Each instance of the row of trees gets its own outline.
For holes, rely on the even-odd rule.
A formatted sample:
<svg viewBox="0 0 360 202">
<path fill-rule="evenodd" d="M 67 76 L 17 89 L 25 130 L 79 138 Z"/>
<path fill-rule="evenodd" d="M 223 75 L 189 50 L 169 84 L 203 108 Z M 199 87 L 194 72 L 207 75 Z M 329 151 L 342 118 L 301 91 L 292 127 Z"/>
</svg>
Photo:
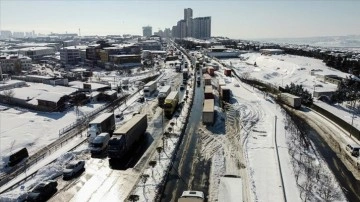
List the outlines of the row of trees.
<svg viewBox="0 0 360 202">
<path fill-rule="evenodd" d="M 288 47 L 280 47 L 286 52 L 284 53 L 289 54 L 301 56 L 310 57 L 322 60 L 328 66 L 334 68 L 343 72 L 349 73 L 358 76 L 360 75 L 360 60 L 356 60 L 352 58 L 353 53 L 342 53 L 334 54 L 333 52 L 329 51 L 323 51 L 320 49 L 304 49 Z"/>
<path fill-rule="evenodd" d="M 286 85 L 284 91 L 291 94 L 298 96 L 302 98 L 302 104 L 303 104 L 307 105 L 312 103 L 313 101 L 313 99 L 311 93 L 305 89 L 303 87 L 300 83 L 300 85 L 297 85 L 293 83 L 289 84 L 291 85 Z"/>
<path fill-rule="evenodd" d="M 285 126 L 288 139 L 287 138 L 288 151 L 291 158 L 291 162 L 294 171 L 296 182 L 299 188 L 300 192 L 300 196 L 303 201 L 326 201 L 326 202 L 342 200 L 342 195 L 340 189 L 340 187 L 336 184 L 335 179 L 331 176 L 327 170 L 323 168 L 321 163 L 318 163 L 319 160 L 315 151 L 311 143 L 308 139 L 306 133 L 302 132 L 294 122 L 290 116 L 283 110 L 282 112 L 285 116 Z"/>
</svg>

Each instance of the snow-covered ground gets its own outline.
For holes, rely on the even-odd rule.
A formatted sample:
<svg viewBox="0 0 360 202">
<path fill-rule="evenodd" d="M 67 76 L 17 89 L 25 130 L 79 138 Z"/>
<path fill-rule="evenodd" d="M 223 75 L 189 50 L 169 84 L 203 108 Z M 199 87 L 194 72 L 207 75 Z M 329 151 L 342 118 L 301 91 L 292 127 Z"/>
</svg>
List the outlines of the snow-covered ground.
<svg viewBox="0 0 360 202">
<path fill-rule="evenodd" d="M 0 165 L 1 169 L 4 165 L 4 158 L 7 158 L 9 154 L 21 148 L 27 147 L 30 155 L 59 138 L 59 130 L 75 122 L 77 118 L 77 114 L 73 108 L 64 112 L 39 112 L 18 108 L 2 106 L 4 110 L 0 111 L 0 119 L 1 127 L 0 138 L 1 140 L 0 145 L 1 158 Z M 79 107 L 80 114 L 87 114 L 105 104 L 106 103 L 93 103 Z"/>
<path fill-rule="evenodd" d="M 241 83 L 234 78 L 227 78 L 227 87 L 231 89 L 234 100 L 230 107 L 238 113 L 240 124 L 240 140 L 237 140 L 237 144 L 243 147 L 244 159 L 240 158 L 240 163 L 244 163 L 246 171 L 240 173 L 243 180 L 244 201 L 285 201 L 284 196 L 289 201 L 302 201 L 299 194 L 303 193 L 297 183 L 302 184 L 296 180 L 292 162 L 293 158 L 289 153 L 288 141 L 292 135 L 285 131 L 286 119 L 280 108 L 271 97 L 267 97 L 264 93 L 245 84 Z M 229 159 L 227 152 L 232 147 L 236 147 L 236 145 L 229 145 L 229 142 L 224 141 L 224 137 L 211 135 L 215 140 L 212 144 L 218 145 L 220 143 L 223 147 L 214 154 L 211 172 L 210 191 L 210 201 L 222 200 L 217 198 L 218 184 L 220 176 L 224 174 L 229 174 Z M 324 169 L 324 173 L 334 185 L 335 189 L 341 193 L 340 201 L 346 200 L 333 175 L 325 165 L 321 159 L 316 159 L 317 164 L 321 164 Z M 216 73 L 217 77 L 225 78 L 220 69 L 220 73 Z M 230 152 L 233 158 L 237 158 L 236 153 Z M 236 87 L 234 83 L 239 83 L 241 87 Z M 262 74 L 267 74 L 263 71 L 255 73 Z M 206 135 L 212 134 L 208 130 Z M 231 132 L 226 134 L 226 136 L 231 135 Z"/>
<path fill-rule="evenodd" d="M 133 187 L 139 174 L 131 169 L 120 172 L 112 171 L 108 164 L 104 164 L 92 159 L 91 161 L 86 163 L 86 168 L 93 172 L 86 174 L 86 180 L 91 174 L 93 181 L 82 188 L 79 193 L 76 193 L 79 188 L 73 189 L 71 200 L 76 201 L 80 201 L 88 196 L 89 201 L 99 198 L 107 198 L 111 200 L 124 200 Z M 55 176 L 61 175 L 63 166 L 70 160 L 73 158 L 82 158 L 86 157 L 87 149 L 87 145 L 81 146 L 74 152 L 65 152 L 69 150 L 65 146 L 53 154 L 48 156 L 42 161 L 37 164 L 4 186 L 2 190 L 20 181 L 30 174 L 37 172 L 35 176 L 24 182 L 22 182 L 22 187 L 18 187 L 11 191 L 3 194 L 0 197 L 1 200 L 10 201 L 14 201 L 18 197 L 22 195 L 33 186 L 40 181 L 49 179 Z M 131 118 L 133 114 L 138 112 L 147 113 L 150 119 L 155 115 L 150 108 L 151 108 L 157 105 L 156 95 L 150 98 L 146 98 L 146 102 L 142 103 L 137 102 L 137 99 L 144 94 L 140 92 L 135 94 L 122 105 L 114 111 L 115 115 L 121 113 L 125 116 L 123 120 L 117 120 L 117 126 L 121 125 Z M 172 83 L 175 87 L 179 85 L 173 82 L 177 74 L 173 68 L 168 67 L 161 70 L 161 75 L 156 79 L 169 85 Z M 118 185 L 112 187 L 110 192 L 107 193 L 97 192 L 99 194 L 90 195 L 87 189 L 95 184 L 100 186 L 103 183 L 116 183 Z M 59 195 L 55 200 L 67 201 L 68 197 Z M 112 176 L 110 181 L 104 178 L 105 172 Z M 152 131 L 153 124 L 149 124 L 148 131 Z M 135 91 L 136 88 L 131 87 L 130 91 Z M 98 181 L 100 178 L 104 179 L 102 182 Z M 76 144 L 77 140 L 72 141 L 72 143 Z M 101 164 L 101 168 L 95 167 Z M 99 173 L 98 169 L 104 170 Z M 55 162 L 48 165 L 46 165 L 53 161 Z M 37 121 L 37 116 L 33 118 Z M 117 190 L 119 189 L 123 190 L 120 192 Z M 78 142 L 82 141 L 81 137 Z M 160 117 L 155 117 L 153 118 L 157 119 Z M 74 146 L 68 145 L 70 148 Z M 94 182 L 95 178 L 98 180 Z M 158 112 L 157 115 L 161 115 Z M 43 143 L 40 140 L 39 143 Z M 60 184 L 60 189 L 62 189 Z"/>
<path fill-rule="evenodd" d="M 302 85 L 307 90 L 312 93 L 314 90 L 319 91 L 332 91 L 337 89 L 336 85 L 328 82 L 324 82 L 323 75 L 336 75 L 344 78 L 350 75 L 326 66 L 321 60 L 312 58 L 283 54 L 285 55 L 274 55 L 270 56 L 262 55 L 259 53 L 248 53 L 240 56 L 244 59 L 225 59 L 220 61 L 228 65 L 233 66 L 235 71 L 241 76 L 246 76 L 253 79 L 257 79 L 263 82 L 278 86 L 284 87 L 292 82 L 298 85 Z M 336 114 L 341 110 L 341 118 L 350 123 L 352 118 L 353 110 L 345 107 L 342 110 L 338 107 L 332 107 L 324 103 L 318 102 L 315 103 Z M 360 129 L 360 118 L 353 118 L 354 126 Z M 312 76 L 311 70 L 316 70 Z M 253 65 L 256 61 L 256 66 Z"/>
</svg>

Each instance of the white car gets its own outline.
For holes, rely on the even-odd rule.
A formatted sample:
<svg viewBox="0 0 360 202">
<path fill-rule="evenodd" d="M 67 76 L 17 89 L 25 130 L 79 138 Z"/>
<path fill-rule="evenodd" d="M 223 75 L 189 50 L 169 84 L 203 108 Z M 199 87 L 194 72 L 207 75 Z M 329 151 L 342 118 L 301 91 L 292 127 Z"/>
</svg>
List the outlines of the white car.
<svg viewBox="0 0 360 202">
<path fill-rule="evenodd" d="M 235 88 L 236 87 L 240 87 L 241 86 L 237 83 L 234 83 Z"/>
<path fill-rule="evenodd" d="M 85 161 L 81 160 L 79 161 L 75 161 L 68 163 L 63 171 L 63 177 L 66 178 L 70 178 L 77 174 L 83 170 L 85 165 Z"/>
</svg>

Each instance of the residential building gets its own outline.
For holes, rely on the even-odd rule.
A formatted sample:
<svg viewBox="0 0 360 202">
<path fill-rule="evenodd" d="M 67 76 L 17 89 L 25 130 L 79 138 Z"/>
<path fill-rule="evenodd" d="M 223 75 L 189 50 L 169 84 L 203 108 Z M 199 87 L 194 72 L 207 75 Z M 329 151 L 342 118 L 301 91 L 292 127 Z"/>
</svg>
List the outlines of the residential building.
<svg viewBox="0 0 360 202">
<path fill-rule="evenodd" d="M 4 73 L 18 73 L 22 71 L 23 70 L 30 70 L 32 67 L 32 59 L 28 57 L 21 55 L 0 55 L 0 63 L 1 71 Z"/>
<path fill-rule="evenodd" d="M 150 37 L 152 34 L 152 27 L 150 26 L 147 26 L 143 27 L 143 36 L 148 37 Z"/>
<path fill-rule="evenodd" d="M 139 43 L 139 45 L 142 49 L 143 50 L 161 50 L 161 45 L 160 41 L 154 40 L 145 40 L 147 41 L 143 41 Z"/>
<path fill-rule="evenodd" d="M 68 46 L 70 47 L 65 47 L 60 49 L 60 60 L 62 64 L 70 64 L 72 65 L 77 64 L 77 63 L 82 61 L 81 56 L 81 51 L 84 50 L 86 51 L 87 46 Z"/>
<path fill-rule="evenodd" d="M 24 36 L 24 32 L 13 32 L 13 37 L 16 38 L 24 38 L 25 34 Z"/>
<path fill-rule="evenodd" d="M 141 61 L 141 55 L 109 55 L 109 59 L 111 63 L 112 62 L 116 64 L 120 64 L 133 63 L 139 63 L 140 65 Z"/>
<path fill-rule="evenodd" d="M 193 17 L 193 10 L 190 8 L 185 8 L 184 11 L 184 20 L 187 21 L 191 18 Z"/>
<path fill-rule="evenodd" d="M 51 55 L 55 54 L 55 49 L 51 47 L 29 47 L 27 48 L 23 48 L 19 49 L 18 53 L 29 57 L 35 60 L 42 59 L 40 58 L 47 55 Z"/>
<path fill-rule="evenodd" d="M 193 12 L 191 8 L 187 8 L 185 9 L 184 10 L 184 19 L 177 22 L 177 25 L 172 27 L 172 37 L 180 38 L 191 37 L 201 39 L 206 39 L 211 37 L 211 17 L 201 17 L 193 18 Z"/>
<path fill-rule="evenodd" d="M 210 38 L 211 36 L 211 17 L 199 17 L 194 19 L 193 18 L 192 29 L 192 37 L 202 39 L 206 38 Z"/>
<path fill-rule="evenodd" d="M 0 39 L 8 39 L 12 37 L 12 32 L 7 30 L 3 30 L 1 31 L 0 32 Z"/>
</svg>

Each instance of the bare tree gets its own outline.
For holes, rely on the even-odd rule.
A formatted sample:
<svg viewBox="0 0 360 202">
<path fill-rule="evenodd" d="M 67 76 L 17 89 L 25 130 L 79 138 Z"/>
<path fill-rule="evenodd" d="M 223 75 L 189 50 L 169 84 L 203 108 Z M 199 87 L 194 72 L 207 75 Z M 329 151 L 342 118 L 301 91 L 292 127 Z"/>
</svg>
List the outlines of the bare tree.
<svg viewBox="0 0 360 202">
<path fill-rule="evenodd" d="M 129 199 L 131 202 L 135 202 L 139 200 L 139 196 L 137 195 L 131 195 L 130 194 Z"/>
<path fill-rule="evenodd" d="M 157 147 L 156 149 L 159 155 L 159 161 L 160 163 L 160 159 L 161 153 L 163 149 L 162 147 Z"/>
<path fill-rule="evenodd" d="M 153 170 L 157 163 L 156 161 L 150 161 L 149 164 L 152 168 L 152 178 L 153 176 Z"/>
<path fill-rule="evenodd" d="M 337 201 L 341 199 L 341 194 L 337 188 L 335 184 L 328 176 L 322 175 L 322 179 L 320 182 L 320 187 L 322 187 L 318 190 L 320 190 L 319 194 L 322 199 L 327 202 L 333 201 Z"/>
<path fill-rule="evenodd" d="M 10 103 L 11 99 L 13 98 L 15 94 L 13 90 L 11 89 L 9 90 L 4 90 L 3 94 L 5 97 L 5 101 L 8 103 Z"/>
</svg>

